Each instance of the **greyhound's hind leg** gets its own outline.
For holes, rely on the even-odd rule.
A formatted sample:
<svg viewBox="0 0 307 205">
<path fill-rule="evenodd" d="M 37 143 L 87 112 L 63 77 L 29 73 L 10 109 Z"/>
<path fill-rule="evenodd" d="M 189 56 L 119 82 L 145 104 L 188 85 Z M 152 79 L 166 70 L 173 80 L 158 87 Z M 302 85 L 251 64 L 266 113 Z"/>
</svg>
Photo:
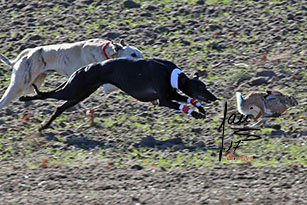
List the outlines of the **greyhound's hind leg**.
<svg viewBox="0 0 307 205">
<path fill-rule="evenodd" d="M 25 101 L 25 102 L 34 100 L 39 99 L 45 99 L 49 97 L 50 93 L 51 92 L 46 93 L 40 92 L 35 84 L 32 84 L 32 86 L 33 86 L 36 93 L 36 95 L 34 96 L 23 96 L 18 99 L 21 101 Z"/>
<path fill-rule="evenodd" d="M 39 88 L 40 88 L 44 81 L 47 75 L 47 73 L 42 73 L 38 75 L 35 79 L 32 84 L 34 84 Z M 31 86 L 24 92 L 24 96 L 25 95 L 29 94 L 33 92 L 33 87 Z"/>
<path fill-rule="evenodd" d="M 65 93 L 65 91 L 61 90 L 66 84 L 66 82 L 64 82 L 54 90 L 49 92 L 40 92 L 35 84 L 32 84 L 33 87 L 36 93 L 36 95 L 34 96 L 23 96 L 18 99 L 21 101 L 28 101 L 40 99 L 40 100 L 44 99 L 51 98 L 62 100 L 70 100 Z"/>
</svg>

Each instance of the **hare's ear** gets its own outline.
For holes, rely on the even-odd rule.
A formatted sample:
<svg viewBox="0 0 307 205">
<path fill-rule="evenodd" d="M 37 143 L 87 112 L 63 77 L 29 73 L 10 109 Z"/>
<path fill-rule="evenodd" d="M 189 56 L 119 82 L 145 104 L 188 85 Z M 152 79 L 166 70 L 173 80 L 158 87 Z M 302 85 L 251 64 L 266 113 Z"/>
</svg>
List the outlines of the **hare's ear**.
<svg viewBox="0 0 307 205">
<path fill-rule="evenodd" d="M 266 92 L 270 95 L 279 96 L 283 96 L 283 94 L 281 92 L 277 91 L 268 91 Z"/>
<path fill-rule="evenodd" d="M 236 98 L 237 104 L 237 108 L 239 112 L 239 113 L 244 114 L 243 109 L 243 102 L 244 100 L 242 94 L 240 92 L 236 92 Z"/>
<path fill-rule="evenodd" d="M 194 72 L 194 77 L 193 78 L 197 80 L 199 80 L 200 75 L 197 71 L 195 74 Z"/>
</svg>

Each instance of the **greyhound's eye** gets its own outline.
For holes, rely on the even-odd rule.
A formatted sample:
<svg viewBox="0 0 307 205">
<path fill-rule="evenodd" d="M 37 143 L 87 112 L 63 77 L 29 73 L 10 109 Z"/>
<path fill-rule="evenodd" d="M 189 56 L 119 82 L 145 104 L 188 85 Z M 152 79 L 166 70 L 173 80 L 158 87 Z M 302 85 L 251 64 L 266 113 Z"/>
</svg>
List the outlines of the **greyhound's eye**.
<svg viewBox="0 0 307 205">
<path fill-rule="evenodd" d="M 254 109 L 252 108 L 254 107 L 250 107 L 250 110 Z"/>
<path fill-rule="evenodd" d="M 130 55 L 133 57 L 137 57 L 138 56 L 134 53 Z"/>
</svg>

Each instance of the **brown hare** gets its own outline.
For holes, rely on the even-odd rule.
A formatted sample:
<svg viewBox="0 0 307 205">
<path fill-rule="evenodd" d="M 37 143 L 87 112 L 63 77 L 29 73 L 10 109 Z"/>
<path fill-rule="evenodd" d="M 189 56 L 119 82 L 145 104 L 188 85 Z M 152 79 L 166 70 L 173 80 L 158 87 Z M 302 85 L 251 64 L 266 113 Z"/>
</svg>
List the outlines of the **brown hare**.
<svg viewBox="0 0 307 205">
<path fill-rule="evenodd" d="M 283 113 L 289 108 L 298 105 L 297 100 L 292 96 L 285 95 L 278 91 L 268 91 L 264 92 L 258 91 L 249 92 L 243 99 L 242 93 L 238 92 L 236 94 L 237 106 L 238 110 L 241 114 L 248 115 L 252 119 L 256 121 L 260 120 L 250 127 L 254 128 L 263 123 L 267 127 L 272 127 L 276 129 L 280 129 L 280 125 L 275 125 L 273 126 L 268 122 L 269 118 L 273 118 L 278 117 Z"/>
</svg>

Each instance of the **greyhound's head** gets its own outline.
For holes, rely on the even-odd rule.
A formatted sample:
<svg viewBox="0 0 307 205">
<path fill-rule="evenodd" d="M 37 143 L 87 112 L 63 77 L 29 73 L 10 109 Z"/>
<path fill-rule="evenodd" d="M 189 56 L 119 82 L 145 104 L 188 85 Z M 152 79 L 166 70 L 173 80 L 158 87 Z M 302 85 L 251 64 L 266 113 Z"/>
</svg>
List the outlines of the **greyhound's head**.
<svg viewBox="0 0 307 205">
<path fill-rule="evenodd" d="M 113 49 L 114 53 L 110 55 L 113 57 L 111 58 L 123 57 L 132 58 L 134 59 L 139 58 L 143 58 L 142 52 L 138 49 L 136 47 L 127 45 L 124 41 L 125 40 L 121 40 L 120 43 L 114 43 L 112 42 L 111 46 Z"/>
<path fill-rule="evenodd" d="M 197 73 L 196 72 L 194 78 L 191 79 L 186 76 L 186 75 L 182 73 L 178 75 L 180 76 L 179 77 L 178 81 L 179 85 L 179 89 L 189 96 L 194 98 L 208 103 L 217 100 L 217 97 L 208 90 L 207 90 L 206 86 L 203 82 L 199 80 L 199 74 Z"/>
</svg>

